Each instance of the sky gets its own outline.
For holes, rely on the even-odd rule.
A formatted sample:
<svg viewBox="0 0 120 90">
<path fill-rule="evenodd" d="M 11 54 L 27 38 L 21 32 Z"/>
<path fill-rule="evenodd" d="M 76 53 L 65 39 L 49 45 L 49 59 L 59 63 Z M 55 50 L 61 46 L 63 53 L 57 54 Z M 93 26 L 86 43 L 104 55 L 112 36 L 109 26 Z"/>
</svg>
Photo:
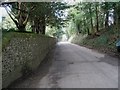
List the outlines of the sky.
<svg viewBox="0 0 120 90">
<path fill-rule="evenodd" d="M 4 9 L 6 8 L 0 7 L 0 23 L 2 20 L 2 16 L 6 16 L 7 14 L 6 10 Z"/>
</svg>

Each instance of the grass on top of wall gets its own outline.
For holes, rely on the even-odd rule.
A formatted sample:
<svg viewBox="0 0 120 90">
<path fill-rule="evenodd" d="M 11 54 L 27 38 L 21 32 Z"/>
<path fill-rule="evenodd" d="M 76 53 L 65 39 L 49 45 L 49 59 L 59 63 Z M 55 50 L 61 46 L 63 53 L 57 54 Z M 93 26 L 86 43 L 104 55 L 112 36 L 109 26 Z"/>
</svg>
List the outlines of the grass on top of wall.
<svg viewBox="0 0 120 90">
<path fill-rule="evenodd" d="M 34 38 L 38 36 L 41 37 L 48 38 L 52 38 L 50 37 L 45 35 L 32 33 L 33 32 L 26 32 L 12 31 L 3 31 L 2 34 L 2 50 L 7 46 L 12 38 L 20 37 L 21 38 L 28 38 L 33 37 Z"/>
</svg>

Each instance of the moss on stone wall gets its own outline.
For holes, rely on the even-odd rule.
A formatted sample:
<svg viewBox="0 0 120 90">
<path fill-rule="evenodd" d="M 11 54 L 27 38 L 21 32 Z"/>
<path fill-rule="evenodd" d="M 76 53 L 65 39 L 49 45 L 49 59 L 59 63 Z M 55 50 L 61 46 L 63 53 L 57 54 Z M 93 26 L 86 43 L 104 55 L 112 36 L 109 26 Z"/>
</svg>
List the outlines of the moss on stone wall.
<svg viewBox="0 0 120 90">
<path fill-rule="evenodd" d="M 49 51 L 55 44 L 57 39 L 46 36 L 36 34 L 28 33 L 22 33 L 14 32 L 9 34 L 13 36 L 9 36 L 8 34 L 9 39 L 8 39 L 5 41 L 4 41 L 6 37 L 5 38 L 3 37 L 2 59 L 2 77 L 3 87 L 7 87 L 10 83 L 17 79 L 28 72 L 31 71 L 35 70 L 40 64 L 43 59 L 44 59 L 46 55 Z"/>
</svg>

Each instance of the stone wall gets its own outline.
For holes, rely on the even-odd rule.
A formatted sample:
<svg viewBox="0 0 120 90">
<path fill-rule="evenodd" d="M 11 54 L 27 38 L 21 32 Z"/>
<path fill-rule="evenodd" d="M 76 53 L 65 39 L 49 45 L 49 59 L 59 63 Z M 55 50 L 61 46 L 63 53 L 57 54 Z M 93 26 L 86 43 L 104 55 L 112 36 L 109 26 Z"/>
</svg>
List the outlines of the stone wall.
<svg viewBox="0 0 120 90">
<path fill-rule="evenodd" d="M 19 35 L 14 36 L 14 38 L 12 38 L 7 46 L 3 49 L 2 56 L 2 87 L 4 88 L 8 86 L 12 82 L 31 71 L 35 70 L 40 64 L 43 59 L 44 59 L 46 55 L 53 46 L 54 48 L 55 42 L 56 44 L 56 39 L 45 36 L 38 35 L 34 36 L 31 34 L 27 35 L 23 34 L 24 35 L 19 34 Z"/>
</svg>

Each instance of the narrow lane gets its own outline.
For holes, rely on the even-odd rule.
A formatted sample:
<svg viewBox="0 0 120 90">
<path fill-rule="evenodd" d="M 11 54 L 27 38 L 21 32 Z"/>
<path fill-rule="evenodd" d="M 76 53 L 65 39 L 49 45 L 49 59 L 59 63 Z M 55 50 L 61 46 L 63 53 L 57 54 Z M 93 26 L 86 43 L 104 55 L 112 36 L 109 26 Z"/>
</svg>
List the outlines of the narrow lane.
<svg viewBox="0 0 120 90">
<path fill-rule="evenodd" d="M 36 72 L 26 79 L 24 80 L 19 81 L 15 84 L 14 84 L 10 87 L 23 88 L 118 88 L 118 59 L 104 54 L 99 53 L 90 49 L 73 44 L 67 43 L 62 43 L 62 42 L 57 44 L 55 50 L 54 50 L 48 55 L 46 59 L 40 66 Z"/>
</svg>

